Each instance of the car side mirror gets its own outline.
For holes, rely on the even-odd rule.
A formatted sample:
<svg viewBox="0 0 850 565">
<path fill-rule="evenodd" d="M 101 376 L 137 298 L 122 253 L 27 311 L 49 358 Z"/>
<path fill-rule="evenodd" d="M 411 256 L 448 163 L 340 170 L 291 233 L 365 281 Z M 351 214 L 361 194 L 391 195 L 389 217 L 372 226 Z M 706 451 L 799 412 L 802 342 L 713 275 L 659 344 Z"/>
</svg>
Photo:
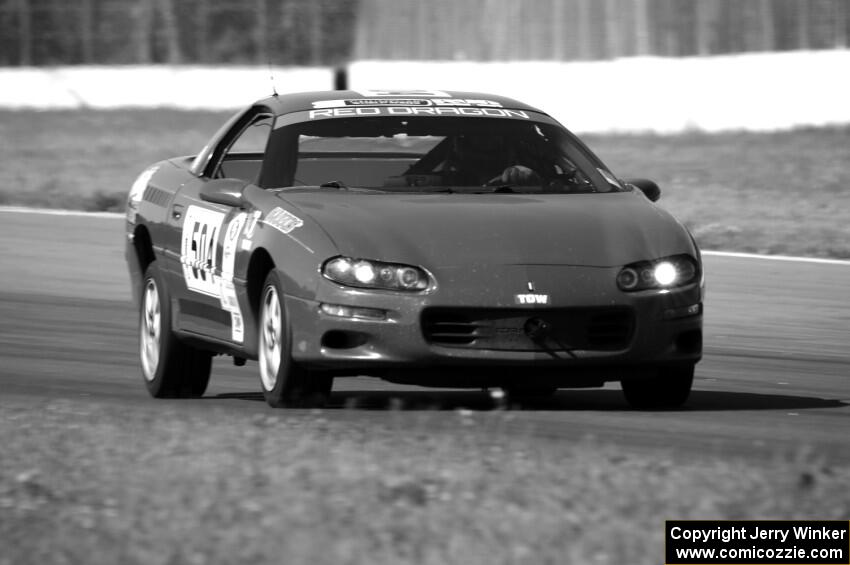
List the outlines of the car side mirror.
<svg viewBox="0 0 850 565">
<path fill-rule="evenodd" d="M 204 201 L 240 208 L 244 205 L 243 191 L 249 182 L 239 179 L 230 179 L 226 178 L 207 181 L 200 192 L 200 198 Z"/>
<path fill-rule="evenodd" d="M 658 185 L 653 181 L 648 179 L 635 178 L 631 179 L 624 179 L 624 183 L 632 185 L 640 190 L 652 202 L 658 201 L 661 195 L 661 191 Z"/>
</svg>

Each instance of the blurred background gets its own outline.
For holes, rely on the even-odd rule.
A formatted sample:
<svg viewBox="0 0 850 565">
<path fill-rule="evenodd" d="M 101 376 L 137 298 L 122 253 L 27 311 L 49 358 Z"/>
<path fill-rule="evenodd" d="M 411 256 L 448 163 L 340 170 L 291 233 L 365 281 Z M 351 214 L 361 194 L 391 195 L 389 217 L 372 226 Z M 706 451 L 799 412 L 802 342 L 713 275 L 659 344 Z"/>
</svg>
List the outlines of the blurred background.
<svg viewBox="0 0 850 565">
<path fill-rule="evenodd" d="M 0 204 L 120 211 L 133 178 L 149 164 L 172 156 L 194 154 L 234 110 L 272 93 L 272 82 L 280 93 L 334 88 L 336 71 L 344 70 L 347 84 L 353 89 L 432 89 L 492 92 L 522 100 L 546 111 L 582 137 L 619 176 L 654 178 L 663 188 L 662 204 L 688 225 L 704 248 L 850 258 L 850 46 L 850 0 L 231 0 L 0 0 L 0 200 Z"/>
<path fill-rule="evenodd" d="M 549 113 L 580 136 L 618 176 L 654 179 L 663 191 L 659 202 L 691 230 L 702 249 L 850 259 L 850 0 L 0 0 L 0 518 L 0 565 L 39 563 L 132 564 L 279 563 L 660 564 L 665 519 L 843 519 L 850 517 L 848 436 L 850 313 L 848 265 L 706 257 L 706 359 L 698 367 L 695 399 L 687 409 L 665 412 L 627 411 L 617 390 L 572 391 L 516 410 L 477 392 L 403 391 L 359 379 L 338 389 L 330 411 L 265 411 L 254 373 L 217 358 L 213 386 L 204 400 L 154 402 L 146 398 L 136 366 L 137 331 L 124 258 L 124 210 L 130 185 L 153 162 L 196 153 L 235 111 L 273 92 L 331 89 L 341 68 L 354 89 L 468 89 L 517 97 Z M 114 212 L 96 217 L 32 212 L 31 207 Z M 541 245 L 565 245 L 548 237 Z"/>
<path fill-rule="evenodd" d="M 338 65 L 348 61 L 367 59 L 505 61 L 518 60 L 600 60 L 640 55 L 671 57 L 755 52 L 847 48 L 850 35 L 850 10 L 847 0 L 537 0 L 528 3 L 511 0 L 80 0 L 3 0 L 0 4 L 0 65 L 150 64 L 215 64 Z"/>
</svg>

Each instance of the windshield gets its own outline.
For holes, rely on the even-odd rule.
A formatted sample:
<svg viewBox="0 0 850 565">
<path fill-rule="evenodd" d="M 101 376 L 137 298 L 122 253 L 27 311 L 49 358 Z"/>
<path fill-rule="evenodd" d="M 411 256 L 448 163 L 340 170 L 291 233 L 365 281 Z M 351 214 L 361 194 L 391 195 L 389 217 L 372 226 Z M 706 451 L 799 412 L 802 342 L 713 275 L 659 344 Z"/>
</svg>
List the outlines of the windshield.
<svg viewBox="0 0 850 565">
<path fill-rule="evenodd" d="M 399 117 L 384 116 L 334 119 L 297 123 L 278 128 L 270 141 L 261 183 L 264 187 L 327 187 L 392 192 L 507 192 L 530 193 L 582 193 L 624 191 L 620 182 L 568 132 L 559 126 L 541 121 L 497 118 Z"/>
</svg>

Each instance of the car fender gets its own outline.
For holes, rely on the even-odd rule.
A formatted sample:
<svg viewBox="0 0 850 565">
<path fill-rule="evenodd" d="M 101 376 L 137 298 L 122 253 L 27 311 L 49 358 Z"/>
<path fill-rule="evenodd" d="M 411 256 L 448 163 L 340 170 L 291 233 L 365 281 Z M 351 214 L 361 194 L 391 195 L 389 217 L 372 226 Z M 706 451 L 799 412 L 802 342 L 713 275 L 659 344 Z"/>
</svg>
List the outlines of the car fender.
<svg viewBox="0 0 850 565">
<path fill-rule="evenodd" d="M 325 260 L 339 253 L 338 248 L 319 224 L 301 209 L 281 198 L 273 191 L 267 191 L 250 185 L 245 192 L 246 201 L 251 203 L 252 209 L 248 211 L 249 222 L 257 221 L 253 228 L 249 223 L 245 228 L 245 248 L 253 253 L 262 250 L 268 254 L 279 272 L 287 294 L 307 299 L 315 298 L 317 284 L 321 278 L 320 267 Z M 242 273 L 247 278 L 247 262 Z"/>
<path fill-rule="evenodd" d="M 142 274 L 152 260 L 162 257 L 163 249 L 162 242 L 166 239 L 168 229 L 167 214 L 176 193 L 181 186 L 194 177 L 174 160 L 166 160 L 155 163 L 144 170 L 136 179 L 130 189 L 126 205 L 125 240 L 125 252 L 134 299 L 139 300 Z"/>
</svg>

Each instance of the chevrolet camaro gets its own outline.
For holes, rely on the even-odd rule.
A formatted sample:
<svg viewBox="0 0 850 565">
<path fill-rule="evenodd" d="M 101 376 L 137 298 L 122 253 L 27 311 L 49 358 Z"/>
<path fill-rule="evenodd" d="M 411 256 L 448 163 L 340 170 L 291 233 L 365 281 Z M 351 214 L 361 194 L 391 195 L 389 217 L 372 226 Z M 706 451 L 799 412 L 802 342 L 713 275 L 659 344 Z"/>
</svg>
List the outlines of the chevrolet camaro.
<svg viewBox="0 0 850 565">
<path fill-rule="evenodd" d="M 695 364 L 701 359 L 704 280 L 700 251 L 688 230 L 657 203 L 661 191 L 652 180 L 619 178 L 573 134 L 544 112 L 512 99 L 482 93 L 430 91 L 330 91 L 271 96 L 232 116 L 197 154 L 165 160 L 146 169 L 131 186 L 126 213 L 126 254 L 135 301 L 139 309 L 140 363 L 145 385 L 153 397 L 196 397 L 206 392 L 214 355 L 231 355 L 237 366 L 256 359 L 263 396 L 271 406 L 316 406 L 328 398 L 335 378 L 368 374 L 395 383 L 454 388 L 498 388 L 515 397 L 546 397 L 561 388 L 596 387 L 619 380 L 627 402 L 637 408 L 671 408 L 685 403 L 691 391 Z"/>
</svg>

